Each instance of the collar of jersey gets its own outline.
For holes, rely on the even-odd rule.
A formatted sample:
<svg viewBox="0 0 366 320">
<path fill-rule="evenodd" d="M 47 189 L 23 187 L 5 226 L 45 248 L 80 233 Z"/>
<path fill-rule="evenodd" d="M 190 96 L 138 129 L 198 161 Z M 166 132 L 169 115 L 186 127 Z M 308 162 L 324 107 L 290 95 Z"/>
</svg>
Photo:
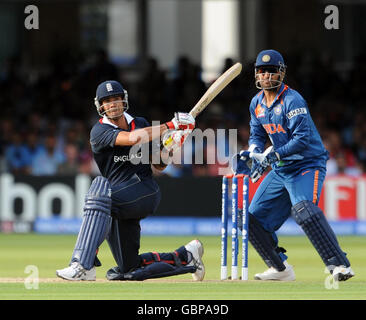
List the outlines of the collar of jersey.
<svg viewBox="0 0 366 320">
<path fill-rule="evenodd" d="M 111 125 L 112 126 L 116 128 L 118 128 L 118 126 L 114 124 L 108 119 L 106 115 L 104 115 L 102 119 L 102 123 L 105 124 Z M 132 116 L 125 112 L 124 111 L 124 115 L 128 124 L 129 124 L 135 119 Z"/>
<path fill-rule="evenodd" d="M 265 103 L 264 102 L 264 93 L 263 89 L 260 93 L 259 100 L 261 101 L 260 104 L 268 108 L 268 109 L 275 105 L 276 101 L 280 99 L 281 95 L 288 89 L 288 86 L 283 83 L 282 83 L 279 90 L 277 95 L 272 103 L 270 107 L 267 107 Z"/>
</svg>

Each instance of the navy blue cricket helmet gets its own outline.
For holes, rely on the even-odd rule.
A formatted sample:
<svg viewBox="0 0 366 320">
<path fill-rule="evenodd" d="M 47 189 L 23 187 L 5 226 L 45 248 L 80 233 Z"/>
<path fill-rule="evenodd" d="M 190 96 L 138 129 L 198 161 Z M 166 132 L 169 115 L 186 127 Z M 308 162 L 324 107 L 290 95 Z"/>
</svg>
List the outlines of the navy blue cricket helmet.
<svg viewBox="0 0 366 320">
<path fill-rule="evenodd" d="M 123 102 L 123 111 L 118 117 L 120 117 L 123 113 L 125 111 L 129 108 L 128 101 L 128 94 L 127 92 L 119 82 L 114 80 L 108 80 L 99 84 L 96 91 L 96 96 L 94 100 L 97 111 L 100 116 L 103 116 L 105 113 L 103 106 L 102 101 L 103 100 L 109 97 L 117 96 L 121 96 L 122 98 L 123 99 L 119 102 Z"/>
<path fill-rule="evenodd" d="M 263 89 L 261 82 L 264 80 L 259 80 L 259 74 L 266 72 L 270 73 L 270 80 L 273 86 L 269 87 L 266 87 L 266 89 L 271 89 L 279 87 L 282 83 L 286 70 L 286 66 L 284 60 L 282 56 L 278 51 L 271 49 L 267 50 L 262 50 L 257 56 L 255 64 L 255 81 L 257 89 Z M 280 74 L 280 79 L 278 80 L 272 79 L 272 75 Z"/>
</svg>

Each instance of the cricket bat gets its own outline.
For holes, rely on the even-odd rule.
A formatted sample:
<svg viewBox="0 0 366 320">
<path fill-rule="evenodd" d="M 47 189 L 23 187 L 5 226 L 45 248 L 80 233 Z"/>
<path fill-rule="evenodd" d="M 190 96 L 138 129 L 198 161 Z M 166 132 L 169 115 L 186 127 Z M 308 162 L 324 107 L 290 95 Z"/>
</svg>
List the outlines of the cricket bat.
<svg viewBox="0 0 366 320">
<path fill-rule="evenodd" d="M 242 69 L 242 63 L 236 63 L 226 71 L 209 87 L 205 93 L 188 114 L 192 115 L 195 119 L 199 115 L 216 96 L 236 77 L 239 75 Z M 172 135 L 163 143 L 165 147 L 169 146 L 173 141 Z"/>
<path fill-rule="evenodd" d="M 189 113 L 195 118 L 199 115 L 216 96 L 235 78 L 239 75 L 242 69 L 242 63 L 236 63 L 222 74 L 207 90 L 205 93 L 192 109 Z"/>
</svg>

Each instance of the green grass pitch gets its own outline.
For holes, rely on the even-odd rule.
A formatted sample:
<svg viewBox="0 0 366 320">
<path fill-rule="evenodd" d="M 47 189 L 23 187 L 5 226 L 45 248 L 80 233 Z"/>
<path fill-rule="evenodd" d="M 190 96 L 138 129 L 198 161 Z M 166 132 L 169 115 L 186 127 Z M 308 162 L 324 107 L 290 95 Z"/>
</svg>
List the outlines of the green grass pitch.
<svg viewBox="0 0 366 320">
<path fill-rule="evenodd" d="M 294 266 L 297 279 L 292 282 L 263 282 L 252 280 L 255 273 L 264 271 L 266 267 L 252 247 L 249 245 L 249 281 L 220 281 L 220 237 L 208 236 L 197 237 L 203 242 L 205 250 L 203 259 L 206 267 L 206 276 L 203 282 L 193 282 L 190 274 L 140 282 L 113 282 L 105 281 L 105 272 L 115 264 L 107 244 L 103 242 L 98 255 L 103 265 L 97 269 L 97 282 L 70 282 L 59 279 L 55 276 L 55 269 L 67 267 L 77 235 L 0 234 L 0 300 L 69 299 L 112 299 L 135 300 L 243 300 L 247 299 L 254 300 L 305 300 L 366 299 L 366 237 L 338 237 L 342 248 L 347 253 L 357 276 L 345 282 L 335 283 L 329 279 L 322 261 L 306 237 L 301 236 L 291 237 L 280 237 L 280 245 L 288 249 L 289 263 Z M 168 252 L 189 242 L 193 237 L 172 237 L 142 236 L 141 252 L 153 251 Z M 34 274 L 25 272 L 28 265 L 37 266 L 39 279 L 38 288 L 28 288 L 27 277 Z M 228 258 L 230 268 L 230 247 Z"/>
</svg>

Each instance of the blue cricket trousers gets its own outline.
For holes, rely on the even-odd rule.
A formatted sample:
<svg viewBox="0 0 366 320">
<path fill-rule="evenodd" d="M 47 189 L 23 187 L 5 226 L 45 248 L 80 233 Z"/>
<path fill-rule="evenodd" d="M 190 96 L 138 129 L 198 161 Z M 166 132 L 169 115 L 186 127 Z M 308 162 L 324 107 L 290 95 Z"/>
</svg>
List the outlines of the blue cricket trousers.
<svg viewBox="0 0 366 320">
<path fill-rule="evenodd" d="M 140 177 L 136 174 L 127 181 L 117 185 L 112 185 L 112 210 L 113 224 L 118 224 L 119 241 L 121 245 L 123 261 L 123 272 L 127 272 L 131 269 L 138 267 L 141 263 L 141 259 L 139 255 L 141 227 L 140 226 L 140 220 L 154 213 L 160 203 L 161 195 L 159 187 L 156 181 L 151 177 Z"/>
<path fill-rule="evenodd" d="M 325 169 L 321 167 L 313 168 L 310 167 L 285 174 L 271 170 L 263 180 L 257 190 L 253 198 L 249 207 L 249 212 L 254 215 L 261 224 L 265 230 L 271 233 L 277 245 L 278 241 L 275 233 L 291 215 L 291 210 L 292 206 L 304 200 L 308 200 L 317 205 L 326 173 Z"/>
</svg>

